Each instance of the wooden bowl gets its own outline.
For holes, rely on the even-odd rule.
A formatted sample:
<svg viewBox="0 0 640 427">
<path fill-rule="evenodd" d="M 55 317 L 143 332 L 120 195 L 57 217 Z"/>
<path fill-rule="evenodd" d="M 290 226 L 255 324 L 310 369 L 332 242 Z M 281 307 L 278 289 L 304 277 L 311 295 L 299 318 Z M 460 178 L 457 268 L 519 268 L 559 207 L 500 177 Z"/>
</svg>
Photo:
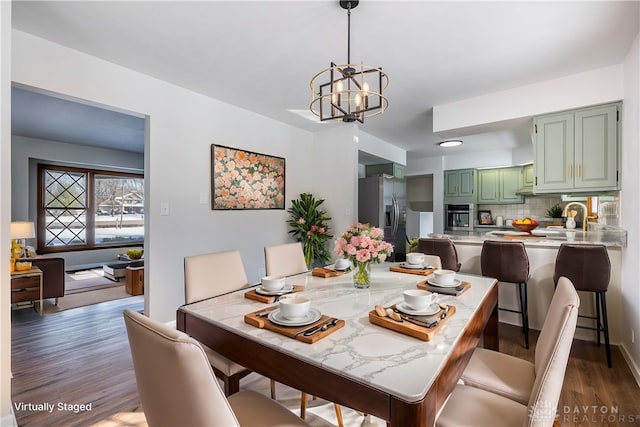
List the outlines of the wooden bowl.
<svg viewBox="0 0 640 427">
<path fill-rule="evenodd" d="M 533 220 L 531 224 L 520 224 L 512 223 L 512 226 L 520 231 L 527 232 L 531 233 L 531 231 L 538 227 L 539 223 L 535 222 Z"/>
</svg>

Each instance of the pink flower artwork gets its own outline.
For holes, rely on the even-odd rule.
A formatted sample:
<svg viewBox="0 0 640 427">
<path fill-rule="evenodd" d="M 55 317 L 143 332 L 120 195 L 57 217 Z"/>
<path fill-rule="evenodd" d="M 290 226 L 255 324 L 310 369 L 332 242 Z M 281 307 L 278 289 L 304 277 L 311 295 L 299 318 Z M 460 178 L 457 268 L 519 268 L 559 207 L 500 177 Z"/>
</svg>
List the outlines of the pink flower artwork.
<svg viewBox="0 0 640 427">
<path fill-rule="evenodd" d="M 278 157 L 217 145 L 211 145 L 212 163 L 212 210 L 265 209 L 285 209 L 285 158 Z"/>
</svg>

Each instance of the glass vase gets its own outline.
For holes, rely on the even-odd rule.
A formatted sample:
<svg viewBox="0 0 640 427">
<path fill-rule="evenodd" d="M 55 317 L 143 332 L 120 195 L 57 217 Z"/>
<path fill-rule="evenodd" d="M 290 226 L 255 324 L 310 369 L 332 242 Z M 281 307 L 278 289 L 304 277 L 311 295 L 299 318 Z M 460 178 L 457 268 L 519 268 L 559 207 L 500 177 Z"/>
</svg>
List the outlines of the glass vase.
<svg viewBox="0 0 640 427">
<path fill-rule="evenodd" d="M 354 274 L 353 278 L 355 287 L 360 289 L 369 288 L 370 284 L 370 280 L 371 268 L 370 263 L 366 262 L 367 263 L 355 262 L 355 267 Z"/>
</svg>

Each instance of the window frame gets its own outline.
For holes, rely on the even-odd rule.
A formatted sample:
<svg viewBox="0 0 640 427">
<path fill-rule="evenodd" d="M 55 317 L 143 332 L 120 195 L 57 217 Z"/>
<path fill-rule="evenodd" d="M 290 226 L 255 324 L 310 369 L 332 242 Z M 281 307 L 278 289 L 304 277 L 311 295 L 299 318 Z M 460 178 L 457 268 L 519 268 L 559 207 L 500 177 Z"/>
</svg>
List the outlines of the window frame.
<svg viewBox="0 0 640 427">
<path fill-rule="evenodd" d="M 37 187 L 36 231 L 37 253 L 43 254 L 95 250 L 114 248 L 138 247 L 144 243 L 144 237 L 139 241 L 132 242 L 100 243 L 95 243 L 95 227 L 98 208 L 95 199 L 95 182 L 96 176 L 108 176 L 144 179 L 144 173 L 118 171 L 106 169 L 39 163 L 37 177 L 38 182 Z M 54 171 L 60 171 L 85 174 L 86 184 L 86 210 L 85 214 L 86 226 L 86 244 L 63 245 L 57 246 L 46 246 L 46 209 L 44 205 L 44 178 L 47 170 Z"/>
</svg>

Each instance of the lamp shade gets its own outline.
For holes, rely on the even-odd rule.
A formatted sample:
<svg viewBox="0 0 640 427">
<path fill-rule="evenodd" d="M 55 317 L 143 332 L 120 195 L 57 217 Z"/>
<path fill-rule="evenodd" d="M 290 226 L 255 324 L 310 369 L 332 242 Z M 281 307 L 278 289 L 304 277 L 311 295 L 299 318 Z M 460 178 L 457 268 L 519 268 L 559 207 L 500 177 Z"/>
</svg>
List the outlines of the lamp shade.
<svg viewBox="0 0 640 427">
<path fill-rule="evenodd" d="M 33 222 L 22 221 L 11 222 L 11 226 L 10 230 L 11 234 L 11 239 L 23 239 L 34 238 L 36 237 L 35 232 L 35 227 Z"/>
</svg>

